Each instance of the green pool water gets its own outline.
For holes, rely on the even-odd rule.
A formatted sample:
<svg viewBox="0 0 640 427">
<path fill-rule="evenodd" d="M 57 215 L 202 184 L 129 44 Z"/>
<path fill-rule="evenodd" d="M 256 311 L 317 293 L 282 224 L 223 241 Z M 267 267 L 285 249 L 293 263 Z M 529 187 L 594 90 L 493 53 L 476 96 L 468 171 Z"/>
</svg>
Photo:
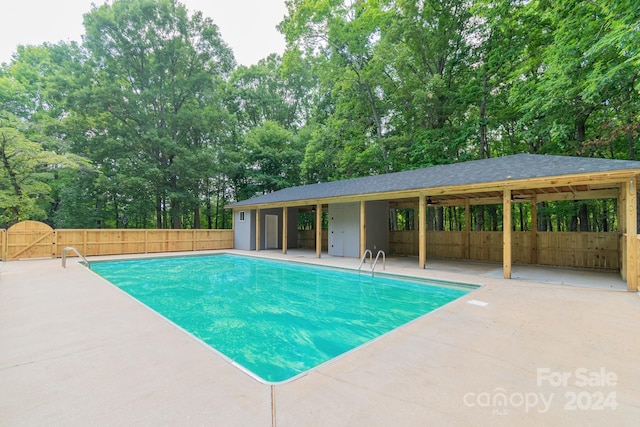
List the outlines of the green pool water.
<svg viewBox="0 0 640 427">
<path fill-rule="evenodd" d="M 121 289 L 218 351 L 260 379 L 272 383 L 286 381 L 359 346 L 470 292 L 473 287 L 437 286 L 356 272 L 312 267 L 300 264 L 266 260 L 234 255 L 218 255 L 156 258 L 91 263 L 91 269 Z"/>
</svg>

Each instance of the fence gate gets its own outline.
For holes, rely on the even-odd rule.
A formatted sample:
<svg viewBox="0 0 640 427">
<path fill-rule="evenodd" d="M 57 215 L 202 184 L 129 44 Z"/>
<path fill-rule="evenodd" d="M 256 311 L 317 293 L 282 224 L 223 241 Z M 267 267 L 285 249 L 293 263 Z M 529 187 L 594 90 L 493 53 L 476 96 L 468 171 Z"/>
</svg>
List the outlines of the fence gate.
<svg viewBox="0 0 640 427">
<path fill-rule="evenodd" d="M 54 230 L 46 224 L 36 221 L 24 221 L 14 225 L 7 230 L 7 260 L 16 260 L 22 258 L 56 258 L 55 237 Z"/>
</svg>

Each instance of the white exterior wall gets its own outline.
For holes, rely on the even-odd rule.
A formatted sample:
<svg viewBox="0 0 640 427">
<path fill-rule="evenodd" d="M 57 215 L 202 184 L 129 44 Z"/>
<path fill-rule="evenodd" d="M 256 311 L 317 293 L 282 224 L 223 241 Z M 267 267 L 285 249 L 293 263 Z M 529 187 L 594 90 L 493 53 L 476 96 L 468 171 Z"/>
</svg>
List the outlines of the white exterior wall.
<svg viewBox="0 0 640 427">
<path fill-rule="evenodd" d="M 234 231 L 234 248 L 242 250 L 255 250 L 255 226 L 256 210 L 250 210 L 242 211 L 236 210 L 233 217 Z M 241 212 L 244 212 L 244 220 L 240 220 Z"/>
<path fill-rule="evenodd" d="M 329 246 L 328 251 L 329 255 L 359 258 L 360 213 L 360 205 L 357 201 L 356 203 L 347 203 L 331 204 L 328 206 L 329 222 L 329 232 L 328 239 Z"/>
</svg>

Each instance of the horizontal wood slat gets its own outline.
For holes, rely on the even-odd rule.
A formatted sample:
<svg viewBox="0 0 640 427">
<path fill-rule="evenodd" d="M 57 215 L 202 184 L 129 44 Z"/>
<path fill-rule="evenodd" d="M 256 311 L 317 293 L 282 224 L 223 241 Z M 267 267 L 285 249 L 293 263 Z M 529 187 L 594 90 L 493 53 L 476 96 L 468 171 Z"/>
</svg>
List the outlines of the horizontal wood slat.
<svg viewBox="0 0 640 427">
<path fill-rule="evenodd" d="M 620 251 L 620 234 L 599 232 L 536 232 L 536 254 L 537 264 L 554 266 L 611 269 L 619 269 L 621 256 Z M 480 261 L 502 262 L 503 243 L 501 231 L 470 231 L 427 231 L 427 259 L 431 257 L 457 259 L 467 259 Z M 390 231 L 390 254 L 418 255 L 418 232 L 414 231 Z M 532 232 L 512 232 L 512 259 L 513 263 L 532 264 Z M 469 234 L 469 248 L 465 236 Z"/>
</svg>

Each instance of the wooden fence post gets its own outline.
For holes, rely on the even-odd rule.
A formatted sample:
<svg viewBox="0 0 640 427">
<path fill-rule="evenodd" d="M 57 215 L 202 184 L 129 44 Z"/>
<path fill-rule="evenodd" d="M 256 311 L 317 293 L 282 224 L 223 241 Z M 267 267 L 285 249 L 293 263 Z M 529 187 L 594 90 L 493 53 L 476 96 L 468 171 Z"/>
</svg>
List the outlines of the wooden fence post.
<svg viewBox="0 0 640 427">
<path fill-rule="evenodd" d="M 7 237 L 7 233 L 5 229 L 1 229 L 3 230 L 0 230 L 0 259 L 3 261 L 7 261 L 8 246 Z"/>
<path fill-rule="evenodd" d="M 57 246 L 58 234 L 56 230 L 53 230 L 52 244 L 51 247 L 51 258 L 55 259 L 56 257 L 57 259 Z"/>
</svg>

